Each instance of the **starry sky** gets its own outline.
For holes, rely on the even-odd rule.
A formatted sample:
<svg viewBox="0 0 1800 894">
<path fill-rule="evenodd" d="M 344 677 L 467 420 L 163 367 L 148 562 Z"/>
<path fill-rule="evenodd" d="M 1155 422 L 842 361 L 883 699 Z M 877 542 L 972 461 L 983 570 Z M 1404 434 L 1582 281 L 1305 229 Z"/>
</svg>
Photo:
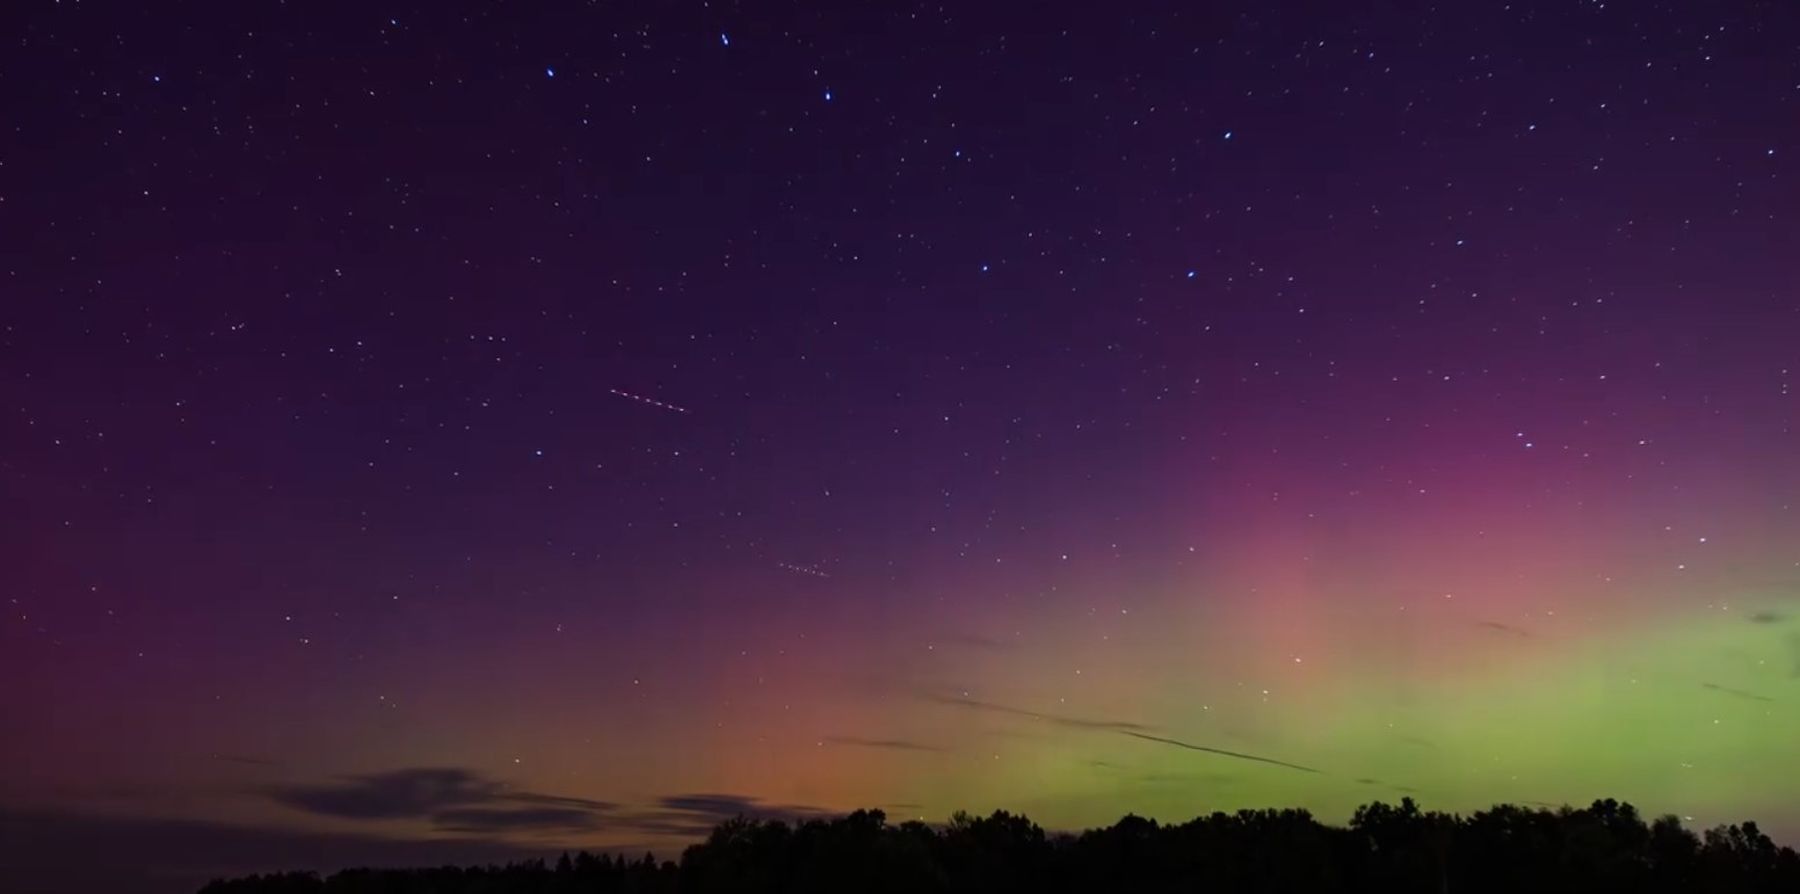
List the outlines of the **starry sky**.
<svg viewBox="0 0 1800 894">
<path fill-rule="evenodd" d="M 142 878 L 355 862 L 469 861 L 565 846 L 675 851 L 721 816 L 804 817 L 874 805 L 901 819 L 1007 807 L 1056 829 L 1253 806 L 1301 805 L 1334 822 L 1377 797 L 1454 810 L 1617 797 L 1703 825 L 1753 818 L 1789 842 L 1800 836 L 1800 443 L 1797 439 L 1800 8 L 1779 2 L 793 4 L 189 3 L 163 8 L 33 0 L 7 6 L 0 66 L 0 568 L 0 819 L 39 856 L 72 841 L 155 841 Z"/>
</svg>

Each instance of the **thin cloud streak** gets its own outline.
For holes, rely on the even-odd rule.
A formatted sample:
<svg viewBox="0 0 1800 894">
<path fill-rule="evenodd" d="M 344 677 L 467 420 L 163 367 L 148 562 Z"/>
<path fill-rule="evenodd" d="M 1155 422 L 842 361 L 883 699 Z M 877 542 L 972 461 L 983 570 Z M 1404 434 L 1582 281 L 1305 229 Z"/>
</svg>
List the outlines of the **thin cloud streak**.
<svg viewBox="0 0 1800 894">
<path fill-rule="evenodd" d="M 926 695 L 928 699 L 943 704 L 1033 719 L 1071 728 L 1106 730 L 1128 733 L 1148 731 L 1154 728 L 1133 722 L 1100 720 L 1045 713 L 966 698 L 937 695 Z"/>
<path fill-rule="evenodd" d="M 1487 620 L 1476 621 L 1477 626 L 1488 629 L 1509 634 L 1523 638 L 1529 638 L 1533 635 L 1525 629 L 1499 622 Z"/>
<path fill-rule="evenodd" d="M 1310 773 L 1321 774 L 1321 770 L 1276 759 L 1199 745 L 1164 737 L 1129 731 L 1120 731 L 1125 735 L 1144 740 L 1166 744 L 1190 750 L 1214 754 L 1238 759 L 1274 765 Z"/>
<path fill-rule="evenodd" d="M 1764 702 L 1772 702 L 1776 699 L 1744 690 L 1703 681 L 1702 686 L 1707 689 L 1740 698 Z"/>
</svg>

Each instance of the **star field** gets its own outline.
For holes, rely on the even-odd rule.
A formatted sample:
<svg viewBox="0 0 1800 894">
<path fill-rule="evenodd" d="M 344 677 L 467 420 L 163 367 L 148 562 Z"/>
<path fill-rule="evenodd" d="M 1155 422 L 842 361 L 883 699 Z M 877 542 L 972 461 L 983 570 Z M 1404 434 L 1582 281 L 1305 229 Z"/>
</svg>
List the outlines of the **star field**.
<svg viewBox="0 0 1800 894">
<path fill-rule="evenodd" d="M 1248 806 L 1301 805 L 1335 821 L 1366 800 L 1411 795 L 1438 809 L 1619 797 L 1707 824 L 1752 816 L 1785 841 L 1800 835 L 1791 749 L 1800 736 L 1800 448 L 1794 433 L 1800 9 L 1781 3 L 1489 3 L 1355 10 L 1289 4 L 608 6 L 198 4 L 163 10 L 35 1 L 3 13 L 0 291 L 0 716 L 0 811 L 156 823 L 264 835 L 442 843 L 451 856 L 568 845 L 673 852 L 721 815 L 808 816 L 866 806 L 929 819 L 1004 806 L 1055 828 Z"/>
</svg>

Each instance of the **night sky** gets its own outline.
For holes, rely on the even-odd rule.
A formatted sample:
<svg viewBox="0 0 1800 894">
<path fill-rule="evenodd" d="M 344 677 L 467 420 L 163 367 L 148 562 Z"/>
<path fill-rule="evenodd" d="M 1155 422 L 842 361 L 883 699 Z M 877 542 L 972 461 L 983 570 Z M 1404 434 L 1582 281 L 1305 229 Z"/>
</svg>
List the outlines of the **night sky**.
<svg viewBox="0 0 1800 894">
<path fill-rule="evenodd" d="M 1800 8 L 1789 2 L 1249 4 L 113 4 L 20 0 L 0 17 L 0 718 L 0 823 L 11 866 L 102 848 L 148 889 L 218 873 L 356 862 L 466 862 L 577 845 L 670 855 L 720 817 L 884 809 L 896 819 L 1011 808 L 1053 829 L 1289 804 L 1341 823 L 1357 803 L 1410 796 L 1441 810 L 1620 798 L 1701 826 L 1752 818 L 1789 843 L 1800 835 L 1800 441 L 1793 433 L 1800 368 Z"/>
</svg>

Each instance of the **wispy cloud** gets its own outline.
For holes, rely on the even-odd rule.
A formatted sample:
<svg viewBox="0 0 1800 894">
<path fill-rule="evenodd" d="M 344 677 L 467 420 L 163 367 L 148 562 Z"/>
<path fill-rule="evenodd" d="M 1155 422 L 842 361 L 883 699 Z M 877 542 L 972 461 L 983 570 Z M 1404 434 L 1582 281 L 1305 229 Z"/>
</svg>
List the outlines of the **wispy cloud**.
<svg viewBox="0 0 1800 894">
<path fill-rule="evenodd" d="M 848 746 L 901 751 L 926 752 L 942 752 L 947 750 L 939 746 L 900 739 L 881 739 L 850 736 L 827 736 L 821 740 L 831 744 Z"/>
<path fill-rule="evenodd" d="M 1132 777 L 1133 781 L 1141 784 L 1154 785 L 1209 786 L 1215 788 L 1234 786 L 1241 782 L 1241 778 L 1230 774 L 1218 773 L 1174 772 L 1162 772 L 1158 773 L 1145 773 Z"/>
<path fill-rule="evenodd" d="M 604 811 L 616 808 L 617 803 L 576 797 L 551 795 L 528 792 L 515 792 L 506 794 L 505 799 L 512 802 L 582 809 L 593 811 Z"/>
</svg>

